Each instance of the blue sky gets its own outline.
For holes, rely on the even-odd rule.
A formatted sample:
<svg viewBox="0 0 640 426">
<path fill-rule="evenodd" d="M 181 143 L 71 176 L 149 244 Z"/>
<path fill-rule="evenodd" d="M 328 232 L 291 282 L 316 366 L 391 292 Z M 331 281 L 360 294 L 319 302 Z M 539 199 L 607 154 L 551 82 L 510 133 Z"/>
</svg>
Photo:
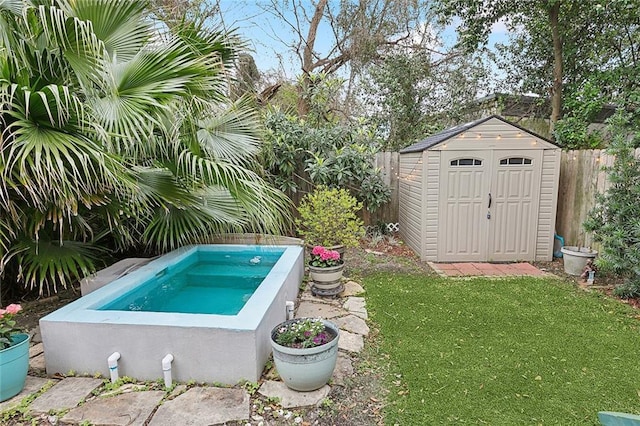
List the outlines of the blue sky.
<svg viewBox="0 0 640 426">
<path fill-rule="evenodd" d="M 296 39 L 292 30 L 264 9 L 270 5 L 270 1 L 230 0 L 220 0 L 224 24 L 227 29 L 236 28 L 241 36 L 247 41 L 260 71 L 265 72 L 271 69 L 282 71 L 291 79 L 299 72 L 299 60 L 295 56 L 292 49 L 285 44 L 291 44 Z M 490 45 L 507 40 L 507 30 L 503 23 L 496 24 L 490 38 Z M 330 37 L 322 37 L 330 30 L 329 25 L 320 26 L 316 44 L 316 48 L 321 51 L 328 50 Z M 455 39 L 455 25 L 446 29 L 443 35 L 445 43 L 453 43 Z"/>
</svg>

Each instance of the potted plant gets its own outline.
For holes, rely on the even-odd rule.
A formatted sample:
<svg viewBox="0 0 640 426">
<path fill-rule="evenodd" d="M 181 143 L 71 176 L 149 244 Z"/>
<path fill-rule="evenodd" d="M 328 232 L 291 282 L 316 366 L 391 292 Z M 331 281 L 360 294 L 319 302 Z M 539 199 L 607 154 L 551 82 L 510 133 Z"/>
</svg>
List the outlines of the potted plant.
<svg viewBox="0 0 640 426">
<path fill-rule="evenodd" d="M 344 267 L 344 262 L 338 251 L 328 249 L 322 246 L 315 246 L 311 252 L 311 259 L 308 264 L 311 281 L 311 289 L 313 294 L 321 296 L 334 296 L 343 291 L 344 287 L 341 281 Z"/>
<path fill-rule="evenodd" d="M 328 382 L 332 376 L 336 364 L 338 352 L 339 329 L 337 325 L 329 321 L 317 318 L 299 318 L 286 321 L 276 326 L 271 333 L 271 341 L 276 369 L 287 387 L 299 391 L 310 391 L 318 389 Z"/>
<path fill-rule="evenodd" d="M 363 222 L 356 214 L 362 209 L 362 204 L 345 189 L 329 188 L 325 186 L 318 186 L 313 192 L 306 195 L 302 200 L 298 208 L 299 218 L 295 220 L 299 235 L 305 239 L 306 244 L 312 247 L 319 245 L 340 251 L 340 247 L 356 247 L 365 233 Z"/>
<path fill-rule="evenodd" d="M 23 389 L 27 376 L 29 364 L 29 345 L 30 335 L 23 333 L 16 327 L 15 315 L 23 309 L 19 304 L 10 304 L 4 309 L 0 309 L 0 378 L 0 401 L 6 400 L 16 395 Z"/>
</svg>

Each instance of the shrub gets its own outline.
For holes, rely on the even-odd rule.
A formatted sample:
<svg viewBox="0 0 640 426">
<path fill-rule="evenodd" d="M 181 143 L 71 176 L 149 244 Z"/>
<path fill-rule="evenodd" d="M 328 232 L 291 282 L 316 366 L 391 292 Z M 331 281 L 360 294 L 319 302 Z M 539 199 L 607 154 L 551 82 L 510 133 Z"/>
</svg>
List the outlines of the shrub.
<svg viewBox="0 0 640 426">
<path fill-rule="evenodd" d="M 298 209 L 300 218 L 296 220 L 299 235 L 304 238 L 307 244 L 314 246 L 319 245 L 327 247 L 341 245 L 348 247 L 356 247 L 359 243 L 359 239 L 363 237 L 365 232 L 362 220 L 356 215 L 362 208 L 362 203 L 359 202 L 344 189 L 330 188 L 321 185 L 315 190 L 303 198 Z"/>
<path fill-rule="evenodd" d="M 613 166 L 605 168 L 611 184 L 604 194 L 598 194 L 595 206 L 589 214 L 588 220 L 583 224 L 586 230 L 593 232 L 595 241 L 602 244 L 598 265 L 603 269 L 612 271 L 625 277 L 626 281 L 615 293 L 621 297 L 637 297 L 640 293 L 640 161 L 635 157 L 633 148 L 637 142 L 629 137 L 628 118 L 619 112 L 611 121 L 611 126 L 613 138 L 608 151 L 615 156 Z"/>
</svg>

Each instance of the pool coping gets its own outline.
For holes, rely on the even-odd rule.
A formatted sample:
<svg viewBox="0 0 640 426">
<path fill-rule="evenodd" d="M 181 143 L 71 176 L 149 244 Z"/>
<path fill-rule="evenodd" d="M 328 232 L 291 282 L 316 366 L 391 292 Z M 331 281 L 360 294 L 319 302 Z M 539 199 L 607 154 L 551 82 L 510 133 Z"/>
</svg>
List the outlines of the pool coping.
<svg viewBox="0 0 640 426">
<path fill-rule="evenodd" d="M 286 265 L 294 261 L 303 248 L 298 246 L 259 246 L 267 249 L 277 247 L 286 249 L 255 292 L 236 315 L 228 315 L 181 313 L 124 311 L 118 310 L 99 310 L 98 308 L 117 297 L 136 288 L 139 284 L 157 275 L 159 271 L 189 256 L 205 247 L 235 251 L 247 250 L 252 245 L 217 244 L 215 245 L 186 246 L 155 259 L 134 271 L 111 282 L 106 285 L 43 317 L 44 321 L 71 321 L 83 323 L 101 323 L 193 327 L 211 327 L 212 321 L 222 328 L 240 330 L 254 330 L 260 323 L 267 307 L 263 302 L 270 299 L 269 295 L 279 290 L 273 287 L 289 273 Z"/>
</svg>

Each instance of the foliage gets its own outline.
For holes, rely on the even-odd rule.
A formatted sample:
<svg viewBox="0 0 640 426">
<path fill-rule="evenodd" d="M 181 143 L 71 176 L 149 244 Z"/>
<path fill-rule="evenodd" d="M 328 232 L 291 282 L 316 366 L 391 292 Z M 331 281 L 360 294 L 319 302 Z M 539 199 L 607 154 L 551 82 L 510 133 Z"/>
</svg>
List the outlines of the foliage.
<svg viewBox="0 0 640 426">
<path fill-rule="evenodd" d="M 597 263 L 605 271 L 610 270 L 627 278 L 625 284 L 617 291 L 621 297 L 635 297 L 640 295 L 640 160 L 634 156 L 634 148 L 638 143 L 640 129 L 628 126 L 629 117 L 626 113 L 618 112 L 610 122 L 612 138 L 608 152 L 615 156 L 613 165 L 605 168 L 610 184 L 604 194 L 597 194 L 595 207 L 591 210 L 584 226 L 587 231 L 593 232 L 594 240 L 602 245 Z"/>
<path fill-rule="evenodd" d="M 445 60 L 436 60 L 432 52 L 424 51 L 415 53 L 399 51 L 387 55 L 366 68 L 361 86 L 365 106 L 362 113 L 376 125 L 384 138 L 383 147 L 384 151 L 396 151 L 440 130 L 443 124 L 457 124 L 463 119 L 463 108 L 474 100 L 481 89 L 488 90 L 488 72 L 484 63 L 477 57 L 466 57 L 453 55 Z"/>
<path fill-rule="evenodd" d="M 343 263 L 339 252 L 334 250 L 330 250 L 322 246 L 314 246 L 311 252 L 311 259 L 309 265 L 316 267 L 332 267 L 337 266 Z"/>
<path fill-rule="evenodd" d="M 311 125 L 308 121 L 270 108 L 265 113 L 263 145 L 261 152 L 261 161 L 275 187 L 292 195 L 308 185 L 323 185 L 347 188 L 353 195 L 363 202 L 368 210 L 373 211 L 390 199 L 390 190 L 383 180 L 381 171 L 373 166 L 374 156 L 378 149 L 378 144 L 374 134 L 363 123 L 353 124 L 328 123 L 319 127 Z"/>
<path fill-rule="evenodd" d="M 288 223 L 289 203 L 283 194 L 271 188 L 260 176 L 254 157 L 258 149 L 257 115 L 244 98 L 232 104 L 226 97 L 226 71 L 232 64 L 240 44 L 234 35 L 209 28 L 205 29 L 182 18 L 164 26 L 151 18 L 144 1 L 114 0 L 64 0 L 53 2 L 0 2 L 0 125 L 2 129 L 0 161 L 0 272 L 4 273 L 3 293 L 20 282 L 32 289 L 55 291 L 56 286 L 89 274 L 105 259 L 104 253 L 130 250 L 167 251 L 184 244 L 207 240 L 213 235 L 226 232 L 280 232 Z"/>
<path fill-rule="evenodd" d="M 274 340 L 280 345 L 293 348 L 308 348 L 320 346 L 330 342 L 336 337 L 328 331 L 324 324 L 322 319 L 316 318 L 302 318 L 288 321 L 280 325 L 275 332 Z"/>
<path fill-rule="evenodd" d="M 588 128 L 590 123 L 593 123 L 596 118 L 605 104 L 600 88 L 595 84 L 591 82 L 587 82 L 574 97 L 568 98 L 563 105 L 568 112 L 562 119 L 557 122 L 554 131 L 555 141 L 562 147 L 568 149 L 595 149 L 601 147 L 603 143 L 602 135 L 597 131 L 592 131 Z"/>
<path fill-rule="evenodd" d="M 501 280 L 478 278 L 467 280 L 448 279 L 422 273 L 413 275 L 386 272 L 364 277 L 362 284 L 366 287 L 368 316 L 377 326 L 382 342 L 375 356 L 375 362 L 390 363 L 386 386 L 390 391 L 385 406 L 385 423 L 406 425 L 423 424 L 491 424 L 498 425 L 553 424 L 572 425 L 597 424 L 597 412 L 606 407 L 616 407 L 616 411 L 637 412 L 637 378 L 640 373 L 637 343 L 639 325 L 633 308 L 595 292 L 588 293 L 567 285 L 560 280 L 518 277 Z M 594 399 L 594 389 L 598 389 L 598 397 Z"/>
<path fill-rule="evenodd" d="M 4 309 L 0 309 L 0 350 L 8 348 L 13 344 L 11 336 L 14 334 L 22 331 L 16 327 L 16 323 L 14 316 L 22 310 L 21 305 L 15 304 L 10 304 Z"/>
<path fill-rule="evenodd" d="M 603 103 L 621 104 L 620 100 L 637 87 L 639 79 L 640 28 L 637 24 L 640 13 L 640 0 L 596 0 L 585 2 L 572 1 L 438 0 L 436 4 L 439 14 L 448 23 L 455 16 L 460 17 L 459 38 L 460 44 L 473 51 L 484 49 L 495 24 L 505 24 L 509 34 L 509 42 L 497 46 L 498 65 L 506 77 L 505 84 L 517 93 L 533 92 L 546 98 L 551 92 L 552 102 L 552 121 L 561 118 L 562 114 L 573 116 L 572 109 L 582 102 L 589 104 L 598 100 Z M 590 83 L 600 91 L 598 98 L 583 97 L 585 86 Z M 559 130 L 569 137 L 576 128 L 577 122 L 573 118 L 571 122 Z M 568 101 L 573 101 L 573 105 L 567 105 Z"/>
<path fill-rule="evenodd" d="M 417 51 L 428 48 L 432 41 L 428 2 L 421 0 L 387 0 L 335 1 L 321 0 L 314 2 L 282 2 L 271 0 L 264 10 L 275 16 L 285 27 L 291 28 L 295 39 L 284 41 L 299 61 L 301 78 L 298 83 L 299 90 L 303 93 L 313 86 L 312 74 L 334 75 L 339 71 L 346 73 L 350 82 L 355 81 L 358 74 L 368 63 L 382 56 L 391 49 L 400 46 Z M 302 96 L 298 99 L 297 110 L 299 116 L 305 117 L 309 111 L 308 99 Z M 348 110 L 354 94 L 348 90 L 343 106 Z M 281 35 L 277 35 L 274 39 L 281 39 Z"/>
<path fill-rule="evenodd" d="M 306 243 L 313 246 L 319 245 L 326 246 L 344 245 L 346 247 L 356 247 L 359 243 L 359 239 L 363 237 L 365 232 L 362 220 L 357 216 L 357 212 L 362 209 L 362 205 L 344 189 L 331 188 L 320 186 L 315 190 L 303 198 L 298 208 L 299 217 L 295 221 L 300 235 L 304 238 Z"/>
</svg>

